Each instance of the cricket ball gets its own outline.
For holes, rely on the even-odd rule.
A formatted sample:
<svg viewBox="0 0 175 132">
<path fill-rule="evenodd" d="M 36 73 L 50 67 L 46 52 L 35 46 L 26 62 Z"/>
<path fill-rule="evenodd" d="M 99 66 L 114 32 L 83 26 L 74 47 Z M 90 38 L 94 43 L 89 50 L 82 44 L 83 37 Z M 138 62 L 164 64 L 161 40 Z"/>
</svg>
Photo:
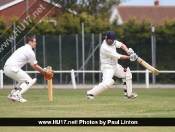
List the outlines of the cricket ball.
<svg viewBox="0 0 175 132">
<path fill-rule="evenodd" d="M 125 72 L 128 70 L 125 68 L 122 70 Z"/>
</svg>

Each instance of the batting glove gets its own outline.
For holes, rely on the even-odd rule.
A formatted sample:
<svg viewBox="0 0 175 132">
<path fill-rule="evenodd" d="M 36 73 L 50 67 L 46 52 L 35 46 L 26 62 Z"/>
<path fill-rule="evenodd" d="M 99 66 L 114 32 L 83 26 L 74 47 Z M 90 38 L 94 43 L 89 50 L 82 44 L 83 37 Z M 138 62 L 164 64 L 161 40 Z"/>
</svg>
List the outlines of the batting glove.
<svg viewBox="0 0 175 132">
<path fill-rule="evenodd" d="M 135 53 L 133 54 L 131 54 L 130 57 L 130 61 L 136 61 L 138 57 Z"/>
<path fill-rule="evenodd" d="M 132 48 L 129 48 L 127 52 L 128 55 L 134 54 L 134 52 Z"/>
</svg>

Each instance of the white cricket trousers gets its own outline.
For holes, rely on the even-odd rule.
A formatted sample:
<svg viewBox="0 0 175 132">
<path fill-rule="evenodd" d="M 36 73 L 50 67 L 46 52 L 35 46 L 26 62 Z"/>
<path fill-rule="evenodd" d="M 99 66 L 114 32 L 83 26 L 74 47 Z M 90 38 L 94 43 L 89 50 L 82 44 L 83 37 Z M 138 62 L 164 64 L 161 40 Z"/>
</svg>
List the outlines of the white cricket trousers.
<svg viewBox="0 0 175 132">
<path fill-rule="evenodd" d="M 119 64 L 115 65 L 117 66 L 103 66 L 102 64 L 101 69 L 103 74 L 102 81 L 103 82 L 108 79 L 112 79 L 114 75 L 115 76 L 119 78 L 125 78 L 125 72 L 123 70 L 124 68 Z"/>
<path fill-rule="evenodd" d="M 32 78 L 25 72 L 20 68 L 17 66 L 4 66 L 4 72 L 7 77 L 8 75 L 8 77 L 13 79 L 14 80 L 18 82 L 18 85 L 17 83 L 16 88 L 21 88 L 19 87 L 23 82 L 27 81 L 28 82 L 32 80 Z"/>
</svg>

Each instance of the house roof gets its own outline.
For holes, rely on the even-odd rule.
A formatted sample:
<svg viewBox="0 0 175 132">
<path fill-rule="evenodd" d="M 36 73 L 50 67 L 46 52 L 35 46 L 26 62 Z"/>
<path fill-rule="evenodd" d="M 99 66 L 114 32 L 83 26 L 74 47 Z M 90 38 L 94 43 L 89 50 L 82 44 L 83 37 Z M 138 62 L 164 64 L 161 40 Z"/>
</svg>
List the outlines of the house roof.
<svg viewBox="0 0 175 132">
<path fill-rule="evenodd" d="M 16 0 L 1 0 L 0 3 L 0 7 L 8 3 L 15 1 Z"/>
<path fill-rule="evenodd" d="M 26 1 L 24 0 L 3 0 L 1 1 L 0 2 L 0 11 L 10 7 L 23 1 Z M 53 5 L 59 8 L 62 6 L 59 4 L 58 5 L 59 1 L 58 3 L 52 2 L 50 1 L 52 0 L 41 0 L 43 1 Z M 68 9 L 68 11 L 76 15 L 77 13 L 74 11 L 70 9 Z M 32 0 L 34 1 L 36 0 Z"/>
<path fill-rule="evenodd" d="M 117 13 L 120 20 L 121 18 L 120 23 L 125 22 L 130 18 L 135 18 L 137 22 L 141 22 L 143 18 L 148 18 L 146 19 L 152 20 L 150 21 L 156 25 L 158 25 L 163 24 L 165 19 L 168 20 L 170 20 L 175 19 L 175 6 L 116 6 L 115 17 Z M 114 18 L 114 13 L 113 16 Z"/>
<path fill-rule="evenodd" d="M 2 0 L 4 1 L 0 1 L 0 11 L 5 9 L 9 7 L 19 3 L 20 2 L 25 1 L 23 0 Z"/>
</svg>

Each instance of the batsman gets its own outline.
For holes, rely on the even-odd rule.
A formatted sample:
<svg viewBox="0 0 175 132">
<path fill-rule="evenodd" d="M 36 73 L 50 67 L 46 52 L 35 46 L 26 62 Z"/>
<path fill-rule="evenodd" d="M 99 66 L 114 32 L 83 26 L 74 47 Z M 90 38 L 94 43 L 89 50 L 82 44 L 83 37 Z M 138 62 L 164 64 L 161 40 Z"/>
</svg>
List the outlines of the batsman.
<svg viewBox="0 0 175 132">
<path fill-rule="evenodd" d="M 26 72 L 21 69 L 27 62 L 33 69 L 34 69 L 42 73 L 46 80 L 48 80 L 52 79 L 53 75 L 53 71 L 50 71 L 46 69 L 39 66 L 37 61 L 36 58 L 35 54 L 33 50 L 36 46 L 36 39 L 34 36 L 30 36 L 30 35 L 26 37 L 26 44 L 23 46 L 17 49 L 7 60 L 4 66 L 4 71 L 5 75 L 14 80 L 18 82 L 16 86 L 10 93 L 7 97 L 12 100 L 14 101 L 21 102 L 27 102 L 27 100 L 22 97 L 22 93 L 23 94 L 35 83 L 37 79 L 35 78 L 32 79 Z"/>
<path fill-rule="evenodd" d="M 129 68 L 130 67 L 124 68 L 119 64 L 118 63 L 118 59 L 130 59 L 130 61 L 135 61 L 137 57 L 137 56 L 132 49 L 133 48 L 127 48 L 127 46 L 121 42 L 117 41 L 117 37 L 115 32 L 113 31 L 108 31 L 106 34 L 105 39 L 102 44 L 100 49 L 100 53 L 101 69 L 103 75 L 102 78 L 102 82 L 92 88 L 91 90 L 87 91 L 87 99 L 91 100 L 92 99 L 96 96 L 103 92 L 109 88 L 114 84 L 113 76 L 115 76 L 122 79 L 124 86 L 124 98 L 128 99 L 130 98 L 132 99 L 137 98 L 138 95 L 137 94 L 132 92 L 132 74 Z M 117 48 L 121 48 L 129 55 L 124 55 L 117 53 L 116 47 Z"/>
</svg>

